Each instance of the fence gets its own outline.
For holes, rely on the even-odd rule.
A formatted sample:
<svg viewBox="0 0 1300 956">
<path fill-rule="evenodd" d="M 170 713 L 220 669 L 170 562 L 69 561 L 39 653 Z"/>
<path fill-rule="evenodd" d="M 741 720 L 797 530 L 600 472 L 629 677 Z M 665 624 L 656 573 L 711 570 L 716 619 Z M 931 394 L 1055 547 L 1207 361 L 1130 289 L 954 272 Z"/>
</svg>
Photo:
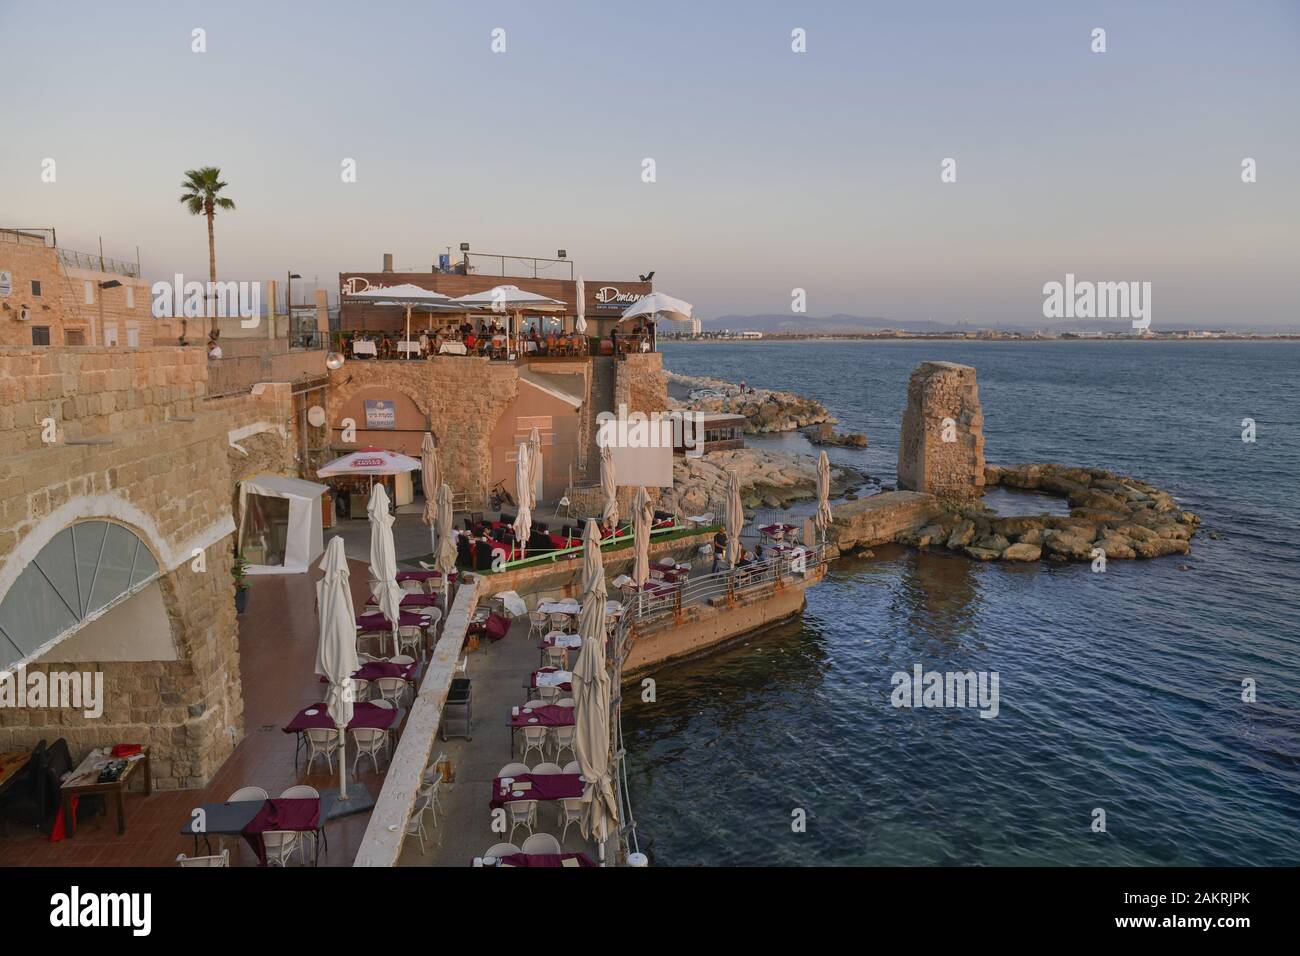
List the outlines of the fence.
<svg viewBox="0 0 1300 956">
<path fill-rule="evenodd" d="M 138 264 L 110 258 L 96 254 L 86 253 L 68 249 L 59 249 L 59 256 L 65 266 L 137 278 L 141 275 Z"/>
</svg>

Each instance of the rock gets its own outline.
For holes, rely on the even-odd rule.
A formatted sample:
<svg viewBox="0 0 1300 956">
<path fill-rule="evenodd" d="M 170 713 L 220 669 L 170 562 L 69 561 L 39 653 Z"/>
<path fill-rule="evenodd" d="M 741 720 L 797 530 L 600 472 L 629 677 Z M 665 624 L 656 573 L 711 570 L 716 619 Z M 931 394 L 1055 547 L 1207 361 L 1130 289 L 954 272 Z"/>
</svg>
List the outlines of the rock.
<svg viewBox="0 0 1300 956">
<path fill-rule="evenodd" d="M 1092 548 L 1091 539 L 1078 536 L 1064 530 L 1056 530 L 1045 540 L 1045 547 L 1051 557 L 1058 557 L 1069 560 L 1084 560 L 1089 558 Z"/>
<path fill-rule="evenodd" d="M 1210 539 L 1214 540 L 1218 540 L 1219 536 L 1217 532 L 1209 532 Z"/>
<path fill-rule="evenodd" d="M 958 550 L 970 544 L 975 534 L 975 523 L 967 519 L 963 519 L 954 528 L 947 540 L 946 545 L 950 550 Z"/>
<path fill-rule="evenodd" d="M 965 547 L 963 550 L 966 555 L 976 560 L 983 561 L 993 561 L 998 559 L 1002 552 L 993 549 L 974 547 Z"/>
<path fill-rule="evenodd" d="M 978 548 L 996 551 L 1000 553 L 1010 546 L 1010 541 L 1005 537 L 996 533 L 985 533 L 977 537 L 973 542 L 973 546 Z"/>
<path fill-rule="evenodd" d="M 1142 541 L 1134 543 L 1134 550 L 1139 557 L 1148 559 L 1173 554 L 1190 554 L 1190 546 L 1187 541 L 1179 539 L 1170 539 L 1158 538 L 1153 541 Z"/>
<path fill-rule="evenodd" d="M 1186 564 L 1181 564 L 1177 566 L 1179 571 L 1190 571 L 1191 567 Z"/>
<path fill-rule="evenodd" d="M 1112 534 L 1094 541 L 1094 547 L 1103 551 L 1108 559 L 1119 559 L 1124 560 L 1133 559 L 1136 555 L 1132 542 L 1128 539 L 1116 534 Z"/>
<path fill-rule="evenodd" d="M 1036 544 L 1020 543 L 1012 544 L 1001 553 L 1001 560 L 1031 562 L 1041 560 L 1041 548 Z"/>
</svg>

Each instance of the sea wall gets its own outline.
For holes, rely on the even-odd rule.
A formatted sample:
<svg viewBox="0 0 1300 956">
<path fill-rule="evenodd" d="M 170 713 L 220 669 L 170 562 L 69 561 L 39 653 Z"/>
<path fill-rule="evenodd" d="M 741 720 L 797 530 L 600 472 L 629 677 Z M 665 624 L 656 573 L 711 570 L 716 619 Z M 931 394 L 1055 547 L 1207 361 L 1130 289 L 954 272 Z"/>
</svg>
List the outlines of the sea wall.
<svg viewBox="0 0 1300 956">
<path fill-rule="evenodd" d="M 883 493 L 832 506 L 833 522 L 827 530 L 827 542 L 842 553 L 892 542 L 927 525 L 942 515 L 945 510 L 934 495 L 909 491 L 896 491 Z"/>
</svg>

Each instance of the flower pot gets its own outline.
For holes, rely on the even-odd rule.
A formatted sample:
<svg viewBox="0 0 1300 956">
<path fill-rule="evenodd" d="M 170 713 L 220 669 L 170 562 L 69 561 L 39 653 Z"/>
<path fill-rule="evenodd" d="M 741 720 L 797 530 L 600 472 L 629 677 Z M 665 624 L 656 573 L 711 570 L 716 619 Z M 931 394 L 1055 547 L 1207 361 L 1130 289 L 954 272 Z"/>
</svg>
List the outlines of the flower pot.
<svg viewBox="0 0 1300 956">
<path fill-rule="evenodd" d="M 242 614 L 246 609 L 249 597 L 249 590 L 246 588 L 236 590 L 235 602 L 237 614 Z"/>
</svg>

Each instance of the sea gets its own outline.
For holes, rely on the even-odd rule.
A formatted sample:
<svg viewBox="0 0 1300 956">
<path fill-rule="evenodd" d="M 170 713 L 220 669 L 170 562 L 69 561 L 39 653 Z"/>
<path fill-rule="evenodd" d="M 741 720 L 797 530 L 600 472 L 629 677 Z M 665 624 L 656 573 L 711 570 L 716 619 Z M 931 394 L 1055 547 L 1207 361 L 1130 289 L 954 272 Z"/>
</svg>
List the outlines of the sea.
<svg viewBox="0 0 1300 956">
<path fill-rule="evenodd" d="M 1110 562 L 1102 573 L 1085 564 L 1002 565 L 890 546 L 836 562 L 823 582 L 809 589 L 802 617 L 712 655 L 653 673 L 653 702 L 639 684 L 625 692 L 624 730 L 637 843 L 655 865 L 1125 866 L 1300 865 L 1300 343 L 1232 341 L 1137 342 L 818 341 L 814 342 L 660 343 L 669 370 L 802 393 L 822 401 L 845 429 L 868 435 L 866 450 L 831 448 L 830 457 L 892 485 L 908 375 L 923 360 L 949 360 L 977 368 L 989 463 L 1040 461 L 1107 468 L 1151 481 L 1204 519 L 1189 556 Z M 977 707 L 897 707 L 896 677 L 919 667 L 926 672 L 998 675 L 998 715 L 983 717 Z M 749 442 L 808 454 L 817 451 L 796 433 Z"/>
</svg>

